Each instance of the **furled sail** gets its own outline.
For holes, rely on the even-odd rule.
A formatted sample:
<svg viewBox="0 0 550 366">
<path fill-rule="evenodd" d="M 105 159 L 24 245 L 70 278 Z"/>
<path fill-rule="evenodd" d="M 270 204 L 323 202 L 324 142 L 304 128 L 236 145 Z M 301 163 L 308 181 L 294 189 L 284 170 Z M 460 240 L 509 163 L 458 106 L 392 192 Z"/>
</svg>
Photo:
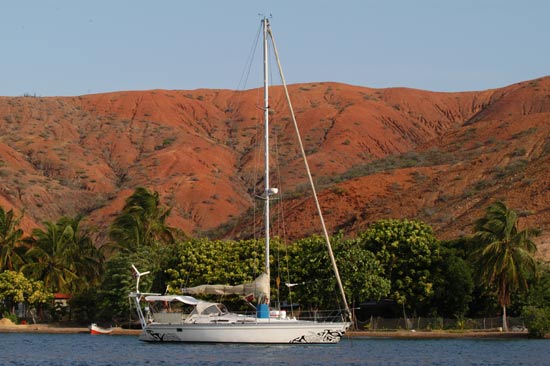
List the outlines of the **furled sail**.
<svg viewBox="0 0 550 366">
<path fill-rule="evenodd" d="M 269 293 L 269 279 L 267 274 L 263 273 L 252 282 L 234 286 L 224 285 L 203 285 L 181 289 L 183 294 L 200 295 L 204 294 L 219 295 L 240 295 L 247 298 L 262 299 Z"/>
</svg>

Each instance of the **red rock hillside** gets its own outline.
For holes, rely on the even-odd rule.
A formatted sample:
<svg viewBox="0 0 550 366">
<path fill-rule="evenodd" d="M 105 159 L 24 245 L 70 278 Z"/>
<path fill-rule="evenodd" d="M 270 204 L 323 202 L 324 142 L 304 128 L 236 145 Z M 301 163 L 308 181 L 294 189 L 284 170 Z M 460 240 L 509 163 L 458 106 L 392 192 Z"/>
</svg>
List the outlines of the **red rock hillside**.
<svg viewBox="0 0 550 366">
<path fill-rule="evenodd" d="M 545 232 L 537 240 L 542 258 L 550 258 L 550 76 L 497 89 L 477 92 L 441 93 L 401 88 L 376 89 L 333 83 L 291 85 L 290 90 L 301 133 L 330 232 L 341 230 L 350 234 L 364 230 L 373 221 L 384 218 L 417 218 L 431 224 L 440 239 L 448 239 L 471 233 L 472 222 L 496 199 L 502 199 L 521 215 L 520 226 L 540 227 Z M 105 230 L 136 186 L 145 186 L 160 193 L 164 204 L 173 207 L 169 223 L 192 235 L 239 238 L 252 235 L 261 211 L 252 216 L 255 195 L 262 193 L 262 128 L 261 91 L 200 90 L 188 91 L 153 90 L 66 97 L 0 97 L 0 206 L 24 213 L 23 226 L 27 231 L 47 220 L 56 220 L 65 215 L 85 214 L 89 223 Z M 318 231 L 311 197 L 304 189 L 305 175 L 289 113 L 280 88 L 271 91 L 272 181 L 282 194 L 273 207 L 275 233 L 293 238 Z"/>
</svg>

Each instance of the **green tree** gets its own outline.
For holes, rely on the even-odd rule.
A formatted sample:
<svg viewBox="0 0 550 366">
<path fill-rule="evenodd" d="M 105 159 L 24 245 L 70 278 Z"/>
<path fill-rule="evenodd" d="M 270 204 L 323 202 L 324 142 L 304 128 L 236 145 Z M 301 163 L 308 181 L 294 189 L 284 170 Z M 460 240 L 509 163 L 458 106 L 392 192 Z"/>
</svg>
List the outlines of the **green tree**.
<svg viewBox="0 0 550 366">
<path fill-rule="evenodd" d="M 23 250 L 21 239 L 23 235 L 23 230 L 18 226 L 22 217 L 17 217 L 12 209 L 6 212 L 0 205 L 0 271 L 5 270 L 17 270 L 22 266 L 24 262 L 22 254 Z"/>
<path fill-rule="evenodd" d="M 292 288 L 294 300 L 307 308 L 314 310 L 318 308 L 327 309 L 334 309 L 339 307 L 340 296 L 323 237 L 314 236 L 296 241 L 288 246 L 288 261 L 290 281 L 297 285 Z M 340 235 L 335 235 L 331 240 L 336 261 L 339 265 L 340 273 L 348 302 L 357 304 L 372 299 L 379 299 L 389 294 L 390 282 L 382 276 L 383 270 L 379 262 L 371 252 L 361 247 L 360 242 L 353 240 L 346 240 Z"/>
<path fill-rule="evenodd" d="M 78 251 L 72 244 L 70 240 L 71 232 L 53 222 L 44 222 L 45 230 L 39 229 L 34 229 L 31 237 L 27 240 L 30 246 L 26 254 L 30 261 L 23 266 L 23 270 L 29 277 L 41 280 L 44 282 L 47 288 L 54 292 L 69 291 L 69 285 L 74 281 L 79 279 L 72 267 L 72 259 Z"/>
<path fill-rule="evenodd" d="M 249 240 L 238 241 L 228 240 L 210 240 L 206 238 L 201 238 L 180 242 L 173 248 L 170 259 L 164 259 L 171 265 L 167 271 L 170 278 L 169 284 L 172 288 L 189 287 L 205 284 L 220 284 L 235 285 L 252 281 L 264 270 L 260 266 L 262 255 L 261 251 L 263 247 L 261 241 Z"/>
<path fill-rule="evenodd" d="M 8 270 L 0 273 L 0 300 L 2 300 L 6 306 L 8 311 L 13 314 L 15 305 L 21 302 L 26 303 L 32 306 L 36 306 L 49 302 L 53 297 L 52 293 L 46 290 L 42 282 L 28 279 L 21 273 L 14 271 Z"/>
<path fill-rule="evenodd" d="M 381 220 L 370 226 L 368 230 L 360 234 L 358 239 L 364 248 L 373 252 L 384 270 L 384 276 L 391 281 L 391 297 L 406 310 L 419 312 L 428 305 L 434 294 L 434 278 L 432 274 L 440 259 L 440 246 L 438 240 L 434 237 L 432 229 L 427 225 L 421 222 L 412 220 L 392 220 Z"/>
<path fill-rule="evenodd" d="M 549 334 L 550 334 L 550 307 L 545 307 L 541 308 L 532 306 L 526 306 L 522 312 L 522 316 L 527 327 L 530 336 L 539 338 L 543 338 Z"/>
<path fill-rule="evenodd" d="M 138 187 L 132 195 L 127 199 L 124 207 L 121 213 L 114 221 L 109 230 L 109 236 L 114 243 L 124 250 L 133 251 L 142 246 L 157 246 L 161 243 L 170 243 L 174 241 L 174 230 L 166 225 L 166 220 L 170 213 L 171 209 L 166 209 L 161 206 L 159 193 L 142 187 Z"/>
<path fill-rule="evenodd" d="M 80 289 L 84 290 L 91 286 L 98 284 L 101 278 L 105 257 L 103 251 L 103 247 L 96 247 L 92 239 L 93 232 L 90 228 L 82 226 L 82 216 L 64 217 L 58 223 L 59 226 L 64 227 L 70 236 L 70 241 L 77 251 L 72 258 L 72 265 L 80 280 L 75 284 L 79 288 L 72 288 L 73 293 Z"/>
<path fill-rule="evenodd" d="M 131 291 L 135 291 L 136 282 L 133 276 L 132 263 L 141 271 L 151 271 L 152 273 L 142 278 L 140 284 L 140 290 L 143 292 L 155 291 L 151 287 L 156 274 L 161 270 L 159 268 L 151 267 L 151 263 L 150 259 L 156 255 L 150 247 L 142 247 L 133 253 L 125 252 L 117 253 L 106 261 L 104 274 L 102 278 L 102 283 L 95 294 L 93 303 L 86 306 L 94 311 L 97 319 L 112 320 L 119 322 L 130 319 L 135 315 L 135 309 L 130 308 L 134 305 L 129 303 L 128 295 Z"/>
<path fill-rule="evenodd" d="M 539 234 L 538 230 L 532 229 L 518 230 L 518 215 L 501 201 L 497 201 L 487 208 L 485 216 L 476 221 L 474 238 L 480 247 L 474 254 L 475 261 L 480 281 L 485 284 L 494 288 L 500 305 L 502 309 L 502 322 L 504 331 L 508 330 L 506 314 L 506 309 L 510 304 L 511 295 L 514 291 L 526 289 L 528 275 L 536 272 L 537 264 L 534 258 L 536 246 L 531 239 Z"/>
<path fill-rule="evenodd" d="M 536 276 L 532 276 L 529 282 L 529 286 L 527 290 L 523 295 L 519 301 L 517 301 L 521 307 L 530 306 L 541 308 L 546 307 L 550 307 L 550 263 L 546 262 L 541 262 L 538 266 L 538 272 Z"/>
<path fill-rule="evenodd" d="M 69 292 L 73 293 L 83 290 L 99 279 L 103 257 L 101 253 L 93 244 L 88 232 L 80 227 L 81 217 L 71 218 L 63 217 L 56 223 L 44 222 L 45 229 L 34 229 L 31 237 L 27 239 L 29 247 L 26 253 L 29 262 L 22 267 L 23 271 L 31 277 L 44 281 L 46 287 L 54 292 Z"/>
<path fill-rule="evenodd" d="M 539 262 L 538 272 L 537 276 L 532 277 L 529 282 L 529 287 L 527 291 L 519 294 L 518 298 L 512 300 L 513 307 L 520 308 L 521 314 L 523 318 L 530 335 L 539 338 L 544 337 L 550 334 L 550 265 L 546 262 Z"/>
<path fill-rule="evenodd" d="M 359 240 L 351 240 L 336 241 L 335 255 L 339 268 L 348 301 L 352 304 L 359 304 L 368 300 L 379 300 L 385 297 L 390 293 L 391 283 L 388 279 L 384 277 L 382 266 L 371 251 L 362 248 Z M 331 277 L 334 278 L 331 268 Z"/>
<path fill-rule="evenodd" d="M 464 266 L 458 263 L 449 267 L 444 264 L 440 267 L 444 268 L 442 275 L 444 282 L 443 289 L 435 290 L 439 292 L 446 291 L 449 295 L 443 295 L 447 300 L 447 296 L 454 297 L 454 302 L 443 300 L 437 295 L 433 302 L 438 308 L 439 314 L 445 316 L 460 316 L 460 314 L 443 315 L 448 313 L 445 306 L 441 307 L 440 305 L 450 304 L 452 308 L 458 305 L 460 309 L 465 300 L 469 300 L 468 309 L 465 315 L 476 318 L 483 317 L 491 317 L 500 308 L 494 293 L 485 285 L 475 280 L 475 266 L 472 260 L 476 257 L 472 254 L 476 251 L 475 243 L 471 236 L 463 236 L 448 241 L 442 242 L 442 252 L 443 262 L 448 261 L 457 262 L 451 257 L 455 256 L 464 261 Z M 469 295 L 453 295 L 469 288 L 468 282 L 473 282 L 473 289 Z M 446 289 L 445 283 L 458 288 Z M 456 269 L 457 273 L 453 274 Z"/>
<path fill-rule="evenodd" d="M 437 310 L 438 315 L 445 317 L 455 317 L 459 319 L 463 318 L 469 310 L 469 306 L 473 298 L 474 285 L 472 268 L 468 262 L 456 254 L 454 250 L 441 246 L 441 259 L 434 272 L 434 295 L 431 307 Z"/>
<path fill-rule="evenodd" d="M 236 285 L 254 280 L 263 270 L 263 251 L 264 245 L 261 240 L 225 241 L 202 238 L 181 242 L 168 250 L 170 253 L 162 260 L 166 265 L 170 288 L 190 287 L 203 284 L 219 284 Z M 271 301 L 289 300 L 312 310 L 342 308 L 338 302 L 340 298 L 324 240 L 318 237 L 311 237 L 287 245 L 274 238 L 271 242 Z M 340 264 L 341 274 L 348 299 L 355 303 L 386 296 L 389 290 L 389 281 L 379 275 L 382 270 L 380 264 L 369 251 L 363 250 L 355 240 L 345 240 L 340 235 L 333 238 L 333 246 L 336 259 Z M 223 299 L 227 304 L 237 308 L 243 304 L 240 299 Z M 278 286 L 282 283 L 295 283 L 290 294 L 287 285 Z"/>
</svg>

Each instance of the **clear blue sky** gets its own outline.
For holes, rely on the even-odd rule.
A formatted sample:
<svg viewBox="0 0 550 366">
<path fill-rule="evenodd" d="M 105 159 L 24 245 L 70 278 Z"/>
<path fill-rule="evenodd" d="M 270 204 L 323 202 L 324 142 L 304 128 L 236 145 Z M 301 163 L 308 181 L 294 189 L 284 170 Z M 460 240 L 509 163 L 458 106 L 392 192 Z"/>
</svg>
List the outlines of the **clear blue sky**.
<svg viewBox="0 0 550 366">
<path fill-rule="evenodd" d="M 271 21 L 288 83 L 333 81 L 372 87 L 402 86 L 437 91 L 462 91 L 494 88 L 550 74 L 550 1 L 540 0 L 401 0 L 278 0 L 274 1 L 258 0 L 92 0 L 22 0 L 2 2 L 0 6 L 0 96 L 18 96 L 27 93 L 43 96 L 76 95 L 122 90 L 223 88 L 236 90 L 260 21 L 259 13 L 273 14 Z"/>
</svg>

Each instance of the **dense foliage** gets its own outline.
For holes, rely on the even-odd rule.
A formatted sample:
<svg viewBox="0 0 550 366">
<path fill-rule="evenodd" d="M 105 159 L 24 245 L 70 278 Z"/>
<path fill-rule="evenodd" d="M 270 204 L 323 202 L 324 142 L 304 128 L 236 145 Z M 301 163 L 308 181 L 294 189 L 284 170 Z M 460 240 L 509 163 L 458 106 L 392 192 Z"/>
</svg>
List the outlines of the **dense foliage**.
<svg viewBox="0 0 550 366">
<path fill-rule="evenodd" d="M 177 293 L 180 288 L 208 283 L 234 285 L 253 280 L 264 271 L 263 240 L 212 240 L 205 238 L 187 238 L 165 224 L 171 209 L 162 206 L 157 192 L 139 188 L 129 198 L 109 230 L 110 245 L 105 249 L 94 246 L 93 231 L 83 226 L 81 217 L 64 217 L 55 222 L 48 222 L 25 238 L 19 226 L 21 217 L 0 207 L 0 303 L 11 313 L 16 302 L 24 302 L 34 307 L 50 304 L 53 292 L 71 293 L 71 319 L 82 322 L 105 320 L 120 322 L 131 321 L 134 316 L 127 295 L 136 288 L 131 266 L 152 273 L 142 279 L 142 291 Z M 538 231 L 530 229 L 517 230 L 517 215 L 502 203 L 495 203 L 488 208 L 486 216 L 476 221 L 474 235 L 440 243 L 427 224 L 413 220 L 382 220 L 374 223 L 365 231 L 350 239 L 339 233 L 331 238 L 333 249 L 343 282 L 348 302 L 355 308 L 381 300 L 393 305 L 393 315 L 409 315 L 463 318 L 471 316 L 493 316 L 508 308 L 516 315 L 522 314 L 537 336 L 550 332 L 547 304 L 550 300 L 550 270 L 545 268 L 537 276 L 532 238 Z M 342 308 L 342 303 L 323 239 L 315 236 L 289 243 L 273 238 L 270 262 L 272 280 L 271 299 L 273 304 L 294 304 L 307 311 Z M 220 299 L 236 308 L 246 307 L 239 298 Z"/>
<path fill-rule="evenodd" d="M 5 270 L 18 270 L 23 263 L 23 248 L 19 245 L 24 231 L 18 227 L 20 222 L 21 217 L 16 217 L 13 210 L 6 211 L 0 206 L 0 271 Z"/>
<path fill-rule="evenodd" d="M 321 238 L 313 237 L 288 245 L 276 240 L 272 240 L 271 274 L 280 280 L 272 284 L 271 299 L 277 302 L 293 301 L 308 309 L 319 308 L 341 308 L 342 304 L 337 301 L 339 297 L 336 283 L 325 247 L 325 243 Z M 253 281 L 263 270 L 262 252 L 263 248 L 263 241 L 248 240 L 244 241 L 213 241 L 205 239 L 196 239 L 178 243 L 172 255 L 178 258 L 177 264 L 166 271 L 171 279 L 168 284 L 172 290 L 182 287 L 189 287 L 207 283 L 232 285 Z M 389 289 L 389 281 L 380 276 L 381 269 L 378 262 L 371 253 L 360 249 L 353 240 L 344 240 L 337 236 L 333 242 L 336 259 L 341 265 L 341 274 L 344 279 L 348 297 L 353 303 L 386 296 Z"/>
<path fill-rule="evenodd" d="M 474 288 L 473 271 L 468 261 L 459 256 L 455 250 L 442 245 L 440 250 L 441 256 L 436 268 L 433 269 L 434 284 L 433 288 L 434 292 L 432 299 L 426 310 L 432 313 L 447 318 L 454 318 L 461 319 L 468 313 L 470 305 L 474 297 L 473 294 Z"/>
<path fill-rule="evenodd" d="M 407 220 L 382 220 L 375 223 L 365 232 L 359 235 L 359 240 L 363 246 L 374 254 L 383 267 L 385 276 L 391 281 L 391 297 L 405 309 L 419 313 L 434 295 L 434 274 L 436 266 L 440 261 L 439 242 L 434 236 L 431 228 L 422 222 Z"/>
<path fill-rule="evenodd" d="M 523 309 L 523 313 L 524 321 L 530 335 L 538 338 L 542 338 L 550 334 L 550 307 L 546 307 L 540 308 L 533 306 L 528 306 Z"/>
<path fill-rule="evenodd" d="M 247 241 L 232 241 L 210 240 L 204 239 L 194 239 L 177 243 L 171 255 L 176 258 L 174 266 L 165 270 L 171 279 L 168 284 L 175 289 L 182 287 L 190 287 L 208 283 L 212 284 L 216 283 L 230 285 L 253 281 L 263 270 L 263 262 L 261 257 L 262 243 L 251 240 Z"/>
<path fill-rule="evenodd" d="M 13 313 L 16 304 L 22 302 L 34 307 L 48 302 L 53 298 L 53 294 L 45 289 L 44 284 L 40 281 L 31 280 L 25 277 L 22 273 L 14 271 L 8 270 L 0 273 L 0 299 L 4 300 L 0 305 L 0 310 L 7 310 Z M 5 309 L 2 309 L 2 303 Z"/>
<path fill-rule="evenodd" d="M 101 264 L 103 260 L 102 253 L 94 245 L 89 232 L 80 228 L 81 217 L 70 218 L 65 216 L 56 223 L 44 222 L 45 229 L 34 229 L 30 237 L 25 240 L 29 248 L 26 252 L 26 264 L 20 269 L 30 277 L 41 280 L 53 292 L 59 292 L 74 293 L 91 285 L 99 279 Z"/>
<path fill-rule="evenodd" d="M 528 280 L 529 284 L 529 290 L 514 297 L 511 309 L 517 308 L 517 311 L 521 313 L 530 335 L 534 337 L 544 337 L 550 335 L 550 267 L 547 262 L 541 265 L 536 277 L 532 277 Z"/>
<path fill-rule="evenodd" d="M 324 239 L 320 237 L 312 237 L 300 240 L 288 246 L 287 251 L 288 272 L 292 274 L 290 281 L 297 285 L 293 287 L 293 300 L 309 308 L 317 307 L 327 309 L 334 309 L 338 308 L 340 297 L 335 277 L 329 259 Z M 390 281 L 383 277 L 380 263 L 371 252 L 363 249 L 356 240 L 347 240 L 339 235 L 332 238 L 332 244 L 335 257 L 343 281 L 347 299 L 351 304 L 357 304 L 372 299 L 381 299 L 389 294 Z"/>
</svg>

